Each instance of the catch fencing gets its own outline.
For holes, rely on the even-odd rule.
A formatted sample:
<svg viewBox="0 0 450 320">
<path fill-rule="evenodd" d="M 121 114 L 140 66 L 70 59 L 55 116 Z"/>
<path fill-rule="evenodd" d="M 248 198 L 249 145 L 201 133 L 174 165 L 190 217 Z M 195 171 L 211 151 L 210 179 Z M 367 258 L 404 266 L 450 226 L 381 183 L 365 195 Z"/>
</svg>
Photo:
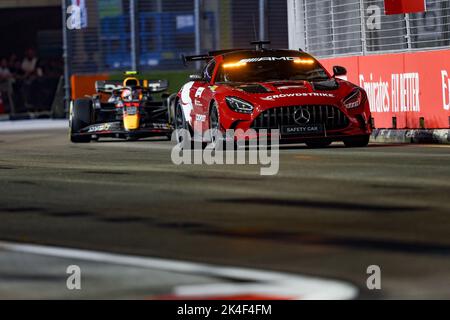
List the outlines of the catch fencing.
<svg viewBox="0 0 450 320">
<path fill-rule="evenodd" d="M 296 10 L 301 10 L 302 28 L 301 46 L 308 51 L 320 57 L 329 57 L 349 55 L 363 55 L 376 53 L 401 52 L 408 50 L 413 51 L 446 47 L 450 46 L 450 0 L 426 0 L 426 12 L 419 13 L 388 15 L 384 14 L 385 5 L 384 0 L 289 0 Z"/>
<path fill-rule="evenodd" d="M 319 57 L 326 68 L 331 72 L 334 65 L 346 66 L 348 72 L 346 79 L 363 87 L 367 93 L 376 128 L 383 129 L 450 129 L 450 0 L 426 0 L 426 11 L 419 13 L 385 15 L 385 0 L 288 0 L 290 37 L 289 41 L 292 48 L 302 48 Z"/>
<path fill-rule="evenodd" d="M 176 90 L 186 79 L 187 68 L 182 65 L 181 55 L 199 54 L 213 50 L 235 48 L 249 48 L 251 40 L 270 39 L 274 47 L 288 48 L 287 2 L 283 0 L 95 0 L 63 0 L 65 75 L 65 105 L 67 110 L 69 98 L 74 98 L 76 92 L 84 94 L 93 87 L 93 80 L 85 75 L 93 75 L 97 78 L 114 77 L 126 70 L 137 70 L 143 73 L 168 78 L 171 84 L 171 90 Z M 188 69 L 200 68 L 200 64 L 193 64 Z M 73 80 L 79 76 L 81 81 Z"/>
<path fill-rule="evenodd" d="M 70 74 L 118 72 L 130 69 L 149 70 L 177 70 L 182 68 L 180 54 L 198 54 L 211 50 L 238 47 L 249 47 L 249 42 L 263 38 L 270 38 L 274 46 L 288 47 L 287 8 L 287 1 L 273 0 L 98 0 L 65 0 L 64 10 L 66 47 L 67 69 Z"/>
</svg>

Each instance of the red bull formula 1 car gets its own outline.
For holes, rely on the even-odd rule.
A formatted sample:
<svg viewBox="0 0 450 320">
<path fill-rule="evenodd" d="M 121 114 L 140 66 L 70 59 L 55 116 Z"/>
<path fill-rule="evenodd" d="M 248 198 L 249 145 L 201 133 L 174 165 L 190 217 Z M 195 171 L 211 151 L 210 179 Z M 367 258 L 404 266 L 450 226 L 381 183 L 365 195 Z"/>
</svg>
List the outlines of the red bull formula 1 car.
<svg viewBox="0 0 450 320">
<path fill-rule="evenodd" d="M 194 140 L 210 142 L 213 138 L 212 132 L 220 132 L 219 136 L 229 129 L 246 131 L 252 128 L 259 137 L 261 129 L 278 129 L 280 134 L 280 142 L 302 142 L 312 147 L 326 147 L 334 141 L 343 141 L 347 147 L 360 147 L 367 146 L 372 129 L 369 104 L 365 90 L 337 77 L 346 75 L 346 68 L 334 66 L 334 74 L 330 74 L 314 57 L 302 51 L 265 49 L 266 41 L 254 42 L 258 48 L 252 50 L 238 49 L 211 52 L 207 55 L 183 57 L 185 62 L 202 60 L 207 62 L 201 74 L 191 76 L 190 81 L 183 86 L 179 92 L 174 107 L 174 128 L 189 130 Z"/>
<path fill-rule="evenodd" d="M 153 136 L 165 136 L 169 139 L 173 130 L 170 121 L 170 111 L 171 97 L 167 94 L 162 94 L 161 99 L 155 100 L 155 94 L 165 92 L 168 87 L 168 81 L 164 80 L 151 81 L 147 80 L 140 81 L 136 78 L 137 72 L 127 72 L 124 80 L 96 81 L 96 94 L 89 98 L 72 101 L 70 108 L 70 138 L 73 143 L 84 143 L 102 137 L 122 138 L 132 140 Z"/>
</svg>

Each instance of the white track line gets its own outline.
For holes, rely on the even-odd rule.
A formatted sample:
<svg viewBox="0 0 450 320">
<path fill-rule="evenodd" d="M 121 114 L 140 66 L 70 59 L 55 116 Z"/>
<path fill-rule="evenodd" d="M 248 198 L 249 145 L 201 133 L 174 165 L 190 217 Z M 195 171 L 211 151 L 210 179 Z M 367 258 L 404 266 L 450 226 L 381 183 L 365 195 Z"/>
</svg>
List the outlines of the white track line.
<svg viewBox="0 0 450 320">
<path fill-rule="evenodd" d="M 171 272 L 248 281 L 247 283 L 226 283 L 179 286 L 174 289 L 174 294 L 179 296 L 192 298 L 210 296 L 249 295 L 276 296 L 283 297 L 287 299 L 328 300 L 354 299 L 358 293 L 357 288 L 351 284 L 339 281 L 299 275 L 249 269 L 219 266 L 189 262 L 144 257 L 75 249 L 28 244 L 23 244 L 0 241 L 0 249 L 16 252 L 96 262 L 160 270 Z"/>
<path fill-rule="evenodd" d="M 36 120 L 28 120 L 6 121 L 0 121 L 0 132 L 12 132 L 39 131 L 53 129 L 68 129 L 69 125 L 68 120 L 61 120 L 41 119 Z"/>
</svg>

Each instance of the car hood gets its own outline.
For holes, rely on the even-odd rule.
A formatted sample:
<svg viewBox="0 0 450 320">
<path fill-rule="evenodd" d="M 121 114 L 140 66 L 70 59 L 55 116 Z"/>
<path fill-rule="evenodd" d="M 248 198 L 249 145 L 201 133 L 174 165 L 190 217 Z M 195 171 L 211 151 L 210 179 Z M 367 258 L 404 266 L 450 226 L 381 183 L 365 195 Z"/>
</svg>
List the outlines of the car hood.
<svg viewBox="0 0 450 320">
<path fill-rule="evenodd" d="M 319 82 L 297 81 L 271 81 L 265 82 L 226 84 L 227 89 L 225 95 L 234 95 L 265 108 L 277 106 L 283 106 L 311 104 L 322 104 L 327 105 L 340 103 L 344 97 L 348 95 L 355 86 L 346 81 L 335 79 Z"/>
</svg>

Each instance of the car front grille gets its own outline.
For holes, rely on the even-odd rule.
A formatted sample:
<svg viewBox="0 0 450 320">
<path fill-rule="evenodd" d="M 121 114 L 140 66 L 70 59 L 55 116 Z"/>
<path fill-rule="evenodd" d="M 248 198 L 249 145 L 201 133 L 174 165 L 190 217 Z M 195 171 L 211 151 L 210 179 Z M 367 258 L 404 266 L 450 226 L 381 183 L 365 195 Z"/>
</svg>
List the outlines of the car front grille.
<svg viewBox="0 0 450 320">
<path fill-rule="evenodd" d="M 349 120 L 345 114 L 335 106 L 327 105 L 305 105 L 303 106 L 293 106 L 272 108 L 264 111 L 253 121 L 251 128 L 256 130 L 263 129 L 278 129 L 282 126 L 295 126 L 304 124 L 324 124 L 327 130 L 332 130 L 343 129 L 349 125 Z M 297 110 L 300 109 L 306 110 L 310 120 L 306 123 L 304 123 L 305 121 L 299 123 L 295 121 L 294 116 Z"/>
</svg>

